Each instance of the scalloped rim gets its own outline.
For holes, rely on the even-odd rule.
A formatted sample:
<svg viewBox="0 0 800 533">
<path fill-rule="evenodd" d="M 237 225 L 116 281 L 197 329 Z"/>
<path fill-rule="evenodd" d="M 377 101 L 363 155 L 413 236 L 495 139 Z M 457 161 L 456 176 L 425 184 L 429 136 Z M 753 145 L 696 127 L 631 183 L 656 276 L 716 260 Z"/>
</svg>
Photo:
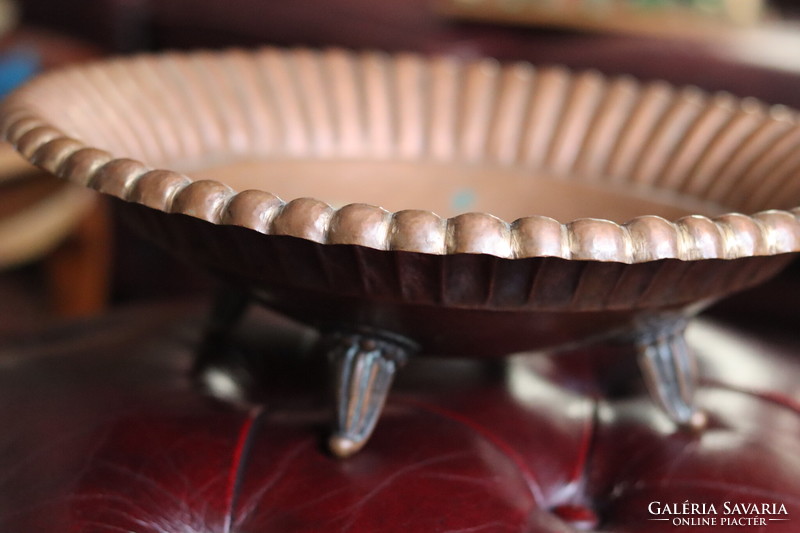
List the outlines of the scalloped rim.
<svg viewBox="0 0 800 533">
<path fill-rule="evenodd" d="M 582 218 L 563 224 L 549 217 L 529 216 L 510 223 L 486 213 L 468 213 L 445 219 L 429 211 L 406 210 L 393 213 L 368 204 L 350 204 L 338 209 L 314 198 L 299 198 L 287 202 L 267 192 L 251 190 L 238 193 L 222 183 L 210 180 L 194 181 L 187 176 L 168 170 L 151 169 L 139 161 L 115 156 L 69 137 L 42 119 L 12 96 L 0 108 L 0 134 L 32 163 L 60 177 L 86 185 L 100 192 L 166 212 L 187 215 L 216 224 L 242 226 L 268 235 L 287 235 L 324 244 L 348 244 L 388 251 L 404 251 L 439 255 L 461 253 L 486 254 L 502 258 L 558 257 L 563 259 L 629 263 L 637 263 L 665 259 L 691 260 L 706 259 L 731 259 L 754 256 L 766 256 L 800 251 L 800 209 L 763 211 L 749 216 L 736 212 L 711 218 L 691 214 L 672 222 L 656 216 L 641 216 L 622 224 L 600 219 Z M 796 117 L 789 119 L 796 126 Z"/>
</svg>

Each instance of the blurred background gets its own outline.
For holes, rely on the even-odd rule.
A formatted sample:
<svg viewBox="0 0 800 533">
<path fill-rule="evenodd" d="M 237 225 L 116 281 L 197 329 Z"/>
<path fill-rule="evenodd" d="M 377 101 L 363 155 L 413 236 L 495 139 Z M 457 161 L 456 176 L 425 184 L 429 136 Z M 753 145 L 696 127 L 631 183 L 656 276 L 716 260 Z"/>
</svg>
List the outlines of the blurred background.
<svg viewBox="0 0 800 533">
<path fill-rule="evenodd" d="M 290 2 L 255 0 L 0 0 L 0 97 L 38 72 L 109 55 L 161 50 L 265 45 L 355 48 L 445 54 L 467 58 L 483 56 L 627 74 L 646 80 L 662 79 L 677 84 L 759 98 L 765 102 L 800 108 L 800 3 L 790 0 L 387 0 L 294 0 Z M 41 175 L 4 146 L 0 148 L 0 335 L 19 336 L 43 320 L 94 315 L 110 307 L 157 299 L 207 296 L 214 284 L 200 272 L 148 244 L 119 224 L 112 202 Z M 778 324 L 796 320 L 791 304 L 800 294 L 800 276 L 796 265 L 775 282 L 727 301 L 712 312 L 733 317 L 745 313 Z"/>
</svg>

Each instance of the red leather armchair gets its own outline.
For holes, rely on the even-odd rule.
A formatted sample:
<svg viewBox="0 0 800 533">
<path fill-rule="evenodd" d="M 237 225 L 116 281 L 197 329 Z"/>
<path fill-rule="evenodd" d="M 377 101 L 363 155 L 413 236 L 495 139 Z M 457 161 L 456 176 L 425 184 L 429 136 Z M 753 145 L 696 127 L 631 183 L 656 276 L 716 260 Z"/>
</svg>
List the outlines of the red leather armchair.
<svg viewBox="0 0 800 533">
<path fill-rule="evenodd" d="M 704 384 L 698 398 L 709 417 L 708 429 L 696 434 L 676 430 L 639 390 L 627 378 L 629 355 L 622 345 L 559 357 L 527 356 L 500 363 L 416 359 L 403 372 L 372 440 L 361 453 L 342 462 L 327 454 L 323 445 L 327 421 L 324 362 L 313 351 L 313 335 L 261 311 L 239 330 L 226 358 L 231 364 L 206 374 L 205 388 L 189 376 L 201 322 L 196 308 L 170 306 L 117 312 L 99 320 L 45 329 L 36 336 L 7 341 L 0 348 L 0 530 L 11 533 L 58 532 L 106 533 L 379 531 L 416 532 L 544 532 L 597 531 L 620 533 L 743 531 L 796 532 L 800 518 L 800 422 L 798 343 L 795 339 L 771 342 L 709 321 L 692 325 L 689 338 L 700 354 Z M 255 384 L 255 396 L 228 401 L 245 366 Z M 576 379 L 583 370 L 600 380 Z"/>
<path fill-rule="evenodd" d="M 205 374 L 205 387 L 192 377 L 193 358 L 201 335 L 203 312 L 196 307 L 170 306 L 115 312 L 99 320 L 50 327 L 0 343 L 0 531 L 11 533 L 336 532 L 527 532 L 684 533 L 739 532 L 789 533 L 800 531 L 800 344 L 783 330 L 751 329 L 752 312 L 736 329 L 706 321 L 691 326 L 690 342 L 699 353 L 703 380 L 698 403 L 708 412 L 709 426 L 699 434 L 676 431 L 631 378 L 631 357 L 623 345 L 553 357 L 516 358 L 507 363 L 416 359 L 402 372 L 373 438 L 360 454 L 341 462 L 323 451 L 328 412 L 324 361 L 313 351 L 313 335 L 267 314 L 241 328 L 223 360 L 230 366 Z M 445 24 L 425 15 L 427 2 L 325 2 L 296 2 L 277 15 L 277 3 L 248 1 L 250 8 L 232 9 L 230 3 L 177 0 L 149 2 L 80 2 L 84 13 L 106 13 L 115 6 L 127 6 L 113 19 L 124 31 L 97 39 L 117 48 L 273 43 L 410 49 L 531 59 L 700 85 L 798 106 L 799 74 L 743 65 L 730 58 L 709 59 L 709 50 L 674 43 Z M 51 16 L 52 1 L 26 1 L 30 21 Z M 254 396 L 229 401 L 243 382 Z"/>
</svg>

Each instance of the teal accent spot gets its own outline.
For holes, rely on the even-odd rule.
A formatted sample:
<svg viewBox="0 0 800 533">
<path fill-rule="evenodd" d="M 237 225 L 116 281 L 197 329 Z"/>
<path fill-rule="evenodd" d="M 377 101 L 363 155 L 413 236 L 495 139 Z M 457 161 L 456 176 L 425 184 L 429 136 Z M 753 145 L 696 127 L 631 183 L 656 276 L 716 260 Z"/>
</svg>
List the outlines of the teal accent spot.
<svg viewBox="0 0 800 533">
<path fill-rule="evenodd" d="M 475 191 L 469 188 L 464 188 L 456 191 L 451 198 L 452 209 L 460 212 L 469 210 L 475 206 L 477 197 Z"/>
</svg>

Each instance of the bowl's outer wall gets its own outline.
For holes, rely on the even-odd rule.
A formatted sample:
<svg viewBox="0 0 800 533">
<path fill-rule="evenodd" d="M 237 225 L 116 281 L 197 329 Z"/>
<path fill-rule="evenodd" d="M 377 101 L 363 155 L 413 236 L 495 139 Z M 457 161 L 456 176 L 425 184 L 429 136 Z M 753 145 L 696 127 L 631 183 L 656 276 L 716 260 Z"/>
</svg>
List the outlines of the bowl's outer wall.
<svg viewBox="0 0 800 533">
<path fill-rule="evenodd" d="M 505 259 L 483 254 L 440 255 L 370 249 L 362 246 L 321 244 L 295 237 L 268 235 L 243 227 L 215 224 L 181 214 L 170 214 L 133 203 L 119 202 L 123 218 L 138 232 L 186 260 L 200 264 L 230 284 L 251 290 L 265 303 L 316 327 L 361 327 L 403 335 L 418 343 L 423 352 L 444 355 L 498 356 L 516 351 L 551 348 L 646 327 L 659 316 L 691 315 L 722 296 L 761 283 L 778 272 L 793 258 L 793 254 L 723 260 L 713 259 L 692 261 L 664 260 L 630 264 L 613 262 L 579 261 L 551 257 Z"/>
</svg>

